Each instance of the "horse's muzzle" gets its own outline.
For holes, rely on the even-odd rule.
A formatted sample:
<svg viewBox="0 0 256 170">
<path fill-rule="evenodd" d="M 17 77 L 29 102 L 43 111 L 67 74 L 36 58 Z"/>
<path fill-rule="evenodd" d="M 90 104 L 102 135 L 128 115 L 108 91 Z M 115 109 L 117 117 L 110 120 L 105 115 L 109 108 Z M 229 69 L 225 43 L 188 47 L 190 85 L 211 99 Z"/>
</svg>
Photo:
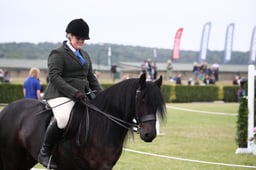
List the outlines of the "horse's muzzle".
<svg viewBox="0 0 256 170">
<path fill-rule="evenodd" d="M 139 118 L 139 129 L 138 129 L 141 139 L 145 142 L 152 142 L 153 140 L 156 136 L 156 115 L 152 114 L 146 114 L 148 115 L 143 115 L 140 117 Z"/>
<path fill-rule="evenodd" d="M 149 121 L 145 123 L 142 123 L 139 129 L 140 138 L 145 142 L 152 142 L 153 140 L 156 136 L 156 132 L 155 121 Z"/>
<path fill-rule="evenodd" d="M 152 130 L 154 131 L 148 132 L 141 131 L 140 134 L 141 139 L 145 142 L 151 142 L 155 139 L 156 135 L 156 130 Z"/>
</svg>

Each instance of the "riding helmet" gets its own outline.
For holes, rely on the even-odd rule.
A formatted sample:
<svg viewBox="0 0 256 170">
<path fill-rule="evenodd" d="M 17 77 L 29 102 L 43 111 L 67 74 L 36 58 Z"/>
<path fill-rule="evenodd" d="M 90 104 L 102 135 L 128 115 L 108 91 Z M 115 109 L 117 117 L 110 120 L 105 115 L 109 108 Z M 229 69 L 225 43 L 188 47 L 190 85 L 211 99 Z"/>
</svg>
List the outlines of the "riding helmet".
<svg viewBox="0 0 256 170">
<path fill-rule="evenodd" d="M 81 18 L 79 19 L 75 19 L 70 22 L 67 26 L 66 31 L 66 33 L 70 33 L 75 36 L 80 37 L 87 40 L 90 39 L 89 36 L 89 27 L 87 23 L 82 19 Z"/>
</svg>

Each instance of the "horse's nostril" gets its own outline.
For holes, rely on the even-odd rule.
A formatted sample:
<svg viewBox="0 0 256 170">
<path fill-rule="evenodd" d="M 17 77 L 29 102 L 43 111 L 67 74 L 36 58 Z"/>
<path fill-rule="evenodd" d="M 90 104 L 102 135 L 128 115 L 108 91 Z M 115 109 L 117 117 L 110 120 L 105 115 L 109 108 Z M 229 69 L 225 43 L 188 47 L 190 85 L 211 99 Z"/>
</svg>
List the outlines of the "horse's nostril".
<svg viewBox="0 0 256 170">
<path fill-rule="evenodd" d="M 145 134 L 141 134 L 141 138 L 146 142 L 152 142 L 153 140 L 156 136 L 156 134 L 154 133 L 143 133 Z"/>
<path fill-rule="evenodd" d="M 145 135 L 146 138 L 150 136 L 147 132 Z"/>
</svg>

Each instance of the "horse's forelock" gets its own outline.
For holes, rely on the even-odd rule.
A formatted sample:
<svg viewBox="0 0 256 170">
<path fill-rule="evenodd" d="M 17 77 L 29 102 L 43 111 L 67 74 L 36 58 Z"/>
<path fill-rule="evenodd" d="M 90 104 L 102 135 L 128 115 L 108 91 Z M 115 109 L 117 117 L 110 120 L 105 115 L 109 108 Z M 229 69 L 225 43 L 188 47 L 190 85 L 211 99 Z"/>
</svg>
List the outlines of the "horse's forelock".
<svg viewBox="0 0 256 170">
<path fill-rule="evenodd" d="M 108 89 L 106 90 L 108 91 L 106 95 L 110 100 L 107 101 L 108 105 L 109 103 L 114 104 L 123 105 L 123 106 L 126 112 L 130 112 L 132 111 L 128 109 L 135 107 L 135 96 L 136 90 L 140 87 L 140 83 L 139 80 L 141 79 L 129 79 L 114 85 Z M 166 111 L 164 99 L 162 94 L 161 89 L 158 84 L 152 81 L 147 81 L 149 82 L 146 82 L 144 87 L 140 90 L 144 91 L 145 95 L 146 96 L 149 103 L 153 108 L 157 108 L 158 112 L 162 118 L 163 118 L 166 113 Z M 112 97 L 114 96 L 112 95 L 117 93 L 118 97 L 116 98 Z"/>
<path fill-rule="evenodd" d="M 152 82 L 147 82 L 147 84 L 145 88 L 146 88 L 145 91 L 146 97 L 147 95 L 147 100 L 149 104 L 152 108 L 156 108 L 158 112 L 159 115 L 160 113 L 160 117 L 163 118 L 165 117 L 166 111 L 164 99 L 160 88 L 158 85 Z"/>
</svg>

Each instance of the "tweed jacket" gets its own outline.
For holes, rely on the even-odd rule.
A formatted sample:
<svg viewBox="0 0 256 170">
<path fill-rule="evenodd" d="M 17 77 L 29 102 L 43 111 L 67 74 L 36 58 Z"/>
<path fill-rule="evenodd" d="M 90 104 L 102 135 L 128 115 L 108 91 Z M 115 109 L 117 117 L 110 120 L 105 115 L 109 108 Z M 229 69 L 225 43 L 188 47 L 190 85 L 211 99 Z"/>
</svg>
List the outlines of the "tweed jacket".
<svg viewBox="0 0 256 170">
<path fill-rule="evenodd" d="M 59 48 L 52 50 L 48 58 L 48 78 L 49 82 L 44 94 L 44 99 L 49 100 L 47 99 L 52 99 L 58 97 L 67 97 L 72 99 L 78 91 L 82 91 L 86 92 L 87 89 L 95 90 L 98 92 L 103 90 L 93 72 L 92 68 L 92 64 L 88 54 L 85 50 L 80 49 L 80 52 L 86 61 L 86 64 L 82 65 L 78 58 L 70 48 L 66 44 L 65 40 Z"/>
</svg>

